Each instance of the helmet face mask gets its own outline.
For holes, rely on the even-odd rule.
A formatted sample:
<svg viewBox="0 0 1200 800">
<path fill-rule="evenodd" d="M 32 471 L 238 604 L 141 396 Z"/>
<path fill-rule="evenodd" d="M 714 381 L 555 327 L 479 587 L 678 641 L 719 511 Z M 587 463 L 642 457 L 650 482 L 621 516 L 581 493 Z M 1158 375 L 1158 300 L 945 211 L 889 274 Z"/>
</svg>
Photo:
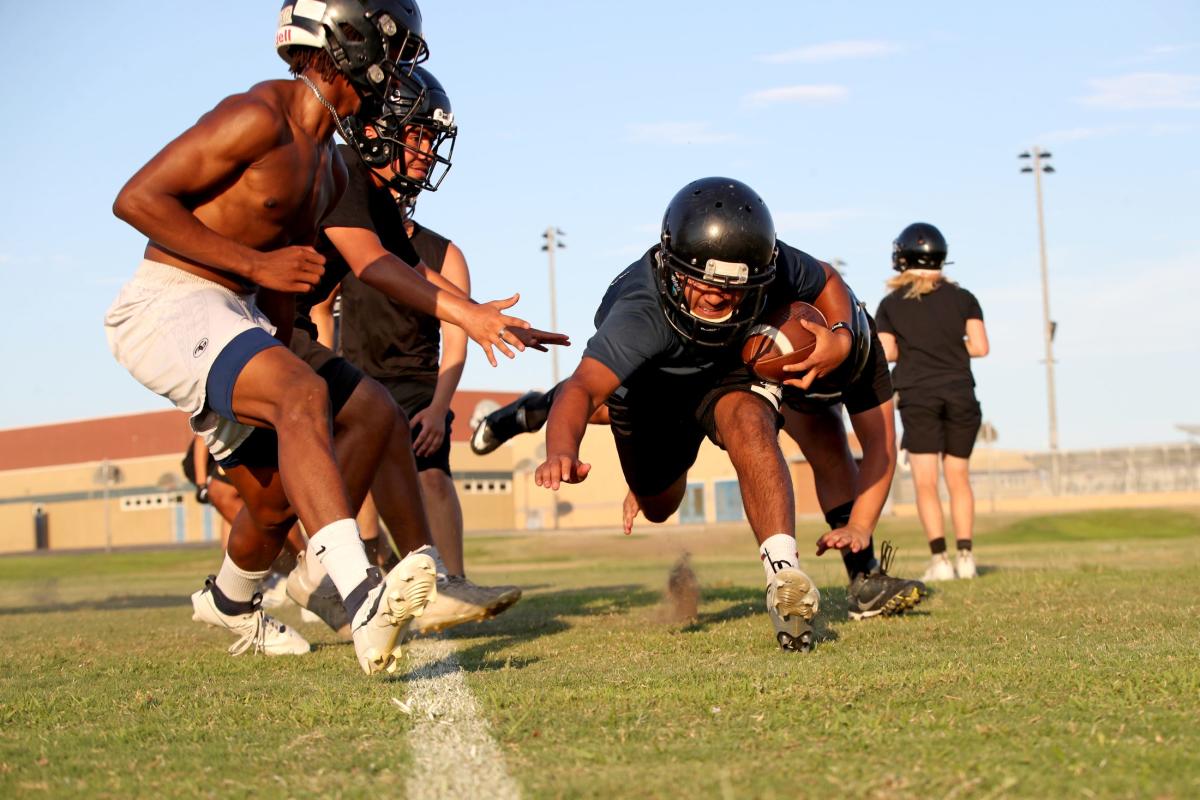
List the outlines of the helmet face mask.
<svg viewBox="0 0 1200 800">
<path fill-rule="evenodd" d="M 412 75 L 397 82 L 382 107 L 376 106 L 373 115 L 370 111 L 351 117 L 350 126 L 364 161 L 394 190 L 406 197 L 414 197 L 421 191 L 436 191 L 450 169 L 458 131 L 449 99 L 443 87 L 427 69 L 417 67 Z M 426 162 L 424 175 L 410 174 L 409 158 Z M 367 126 L 373 131 L 373 137 L 364 133 Z"/>
<path fill-rule="evenodd" d="M 719 347 L 739 342 L 766 305 L 766 290 L 774 278 L 777 253 L 774 223 L 764 202 L 751 188 L 736 180 L 714 177 L 691 182 L 674 196 L 664 216 L 659 247 L 655 254 L 654 270 L 660 305 L 670 325 L 683 336 L 698 345 Z M 713 319 L 695 313 L 686 288 L 690 283 L 698 288 L 709 286 L 723 292 L 736 292 L 740 294 L 727 316 Z"/>
<path fill-rule="evenodd" d="M 893 253 L 892 257 L 893 269 L 899 273 L 911 269 L 941 270 L 946 260 L 948 250 L 945 238 L 936 227 L 928 223 L 918 222 L 907 226 L 893 242 Z"/>
<path fill-rule="evenodd" d="M 281 10 L 275 48 L 283 59 L 291 63 L 290 52 L 293 47 L 309 47 L 324 50 L 361 97 L 384 101 L 397 77 L 411 75 L 416 66 L 428 58 L 428 50 L 421 33 L 421 14 L 415 0 L 285 0 Z"/>
</svg>

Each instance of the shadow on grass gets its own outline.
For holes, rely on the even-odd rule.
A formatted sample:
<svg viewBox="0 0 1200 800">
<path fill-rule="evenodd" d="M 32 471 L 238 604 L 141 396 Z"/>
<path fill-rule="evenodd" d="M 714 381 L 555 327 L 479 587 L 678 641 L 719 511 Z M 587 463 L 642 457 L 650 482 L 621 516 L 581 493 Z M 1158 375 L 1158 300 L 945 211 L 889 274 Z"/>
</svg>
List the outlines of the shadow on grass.
<svg viewBox="0 0 1200 800">
<path fill-rule="evenodd" d="M 567 589 L 524 596 L 521 601 L 500 616 L 488 621 L 457 626 L 443 634 L 450 639 L 487 638 L 454 651 L 454 658 L 466 671 L 480 671 L 523 668 L 539 660 L 533 657 L 515 657 L 502 654 L 511 646 L 562 632 L 572 627 L 566 618 L 626 613 L 635 608 L 653 605 L 659 601 L 661 594 L 636 584 L 625 584 Z"/>
<path fill-rule="evenodd" d="M 27 614 L 56 613 L 64 613 L 80 611 L 119 611 L 174 607 L 189 604 L 190 598 L 186 595 L 119 595 L 97 600 L 92 599 L 73 602 L 50 602 L 33 605 L 0 607 L 0 617 Z"/>
</svg>

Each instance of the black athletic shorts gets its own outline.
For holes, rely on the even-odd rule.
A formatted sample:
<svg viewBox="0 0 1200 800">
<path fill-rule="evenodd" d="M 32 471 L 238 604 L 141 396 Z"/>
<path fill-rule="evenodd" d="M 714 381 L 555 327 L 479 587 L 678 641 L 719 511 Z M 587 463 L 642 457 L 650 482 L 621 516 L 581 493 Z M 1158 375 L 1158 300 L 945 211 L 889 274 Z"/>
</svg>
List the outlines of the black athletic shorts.
<svg viewBox="0 0 1200 800">
<path fill-rule="evenodd" d="M 859 376 L 840 392 L 828 394 L 808 394 L 796 387 L 783 386 L 783 401 L 789 408 L 802 413 L 818 413 L 831 406 L 843 403 L 848 413 L 852 415 L 864 412 L 878 407 L 892 398 L 894 391 L 886 357 L 876 332 L 873 319 L 869 318 L 870 326 L 870 348 L 867 362 Z"/>
<path fill-rule="evenodd" d="M 423 409 L 427 408 L 432 401 L 436 388 L 435 384 L 403 377 L 376 378 L 386 389 L 410 420 Z M 415 455 L 418 472 L 434 469 L 440 470 L 452 478 L 449 460 L 451 448 L 451 437 L 454 414 L 452 410 L 447 410 L 444 439 L 440 448 L 429 456 Z M 422 427 L 418 424 L 412 428 L 412 439 L 415 440 Z"/>
<path fill-rule="evenodd" d="M 328 389 L 332 416 L 336 417 L 365 376 L 363 372 L 347 360 L 337 355 L 314 339 L 303 329 L 295 329 L 289 344 L 289 349 L 311 367 L 325 382 Z M 256 428 L 220 465 L 226 469 L 241 465 L 252 467 L 278 467 L 278 440 L 274 430 L 267 428 Z"/>
<path fill-rule="evenodd" d="M 697 380 L 673 377 L 659 381 L 644 381 L 631 388 L 622 386 L 607 400 L 615 443 L 626 482 L 634 494 L 645 497 L 659 494 L 669 488 L 694 464 L 701 443 L 706 436 L 717 446 L 723 447 L 716 430 L 715 409 L 717 400 L 725 394 L 736 391 L 750 392 L 770 406 L 778 427 L 783 420 L 778 412 L 780 400 L 778 386 L 757 380 L 742 366 L 714 381 L 710 373 Z"/>
<path fill-rule="evenodd" d="M 981 423 L 981 410 L 971 385 L 962 383 L 925 389 L 907 389 L 899 394 L 898 408 L 903 428 L 901 447 L 911 453 L 943 453 L 961 458 L 970 458 Z"/>
</svg>

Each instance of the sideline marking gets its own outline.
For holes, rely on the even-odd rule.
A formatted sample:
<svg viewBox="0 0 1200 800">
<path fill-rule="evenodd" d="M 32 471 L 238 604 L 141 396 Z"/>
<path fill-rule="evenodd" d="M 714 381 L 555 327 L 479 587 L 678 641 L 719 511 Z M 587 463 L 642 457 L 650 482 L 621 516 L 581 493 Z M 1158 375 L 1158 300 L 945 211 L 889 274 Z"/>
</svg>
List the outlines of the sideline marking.
<svg viewBox="0 0 1200 800">
<path fill-rule="evenodd" d="M 420 639 L 410 644 L 409 657 L 412 668 L 408 681 L 409 693 L 405 700 L 415 721 L 409 740 L 415 762 L 406 787 L 408 797 L 482 797 L 517 800 L 521 793 L 506 768 L 504 758 L 493 738 L 466 681 L 451 641 L 440 639 Z"/>
</svg>

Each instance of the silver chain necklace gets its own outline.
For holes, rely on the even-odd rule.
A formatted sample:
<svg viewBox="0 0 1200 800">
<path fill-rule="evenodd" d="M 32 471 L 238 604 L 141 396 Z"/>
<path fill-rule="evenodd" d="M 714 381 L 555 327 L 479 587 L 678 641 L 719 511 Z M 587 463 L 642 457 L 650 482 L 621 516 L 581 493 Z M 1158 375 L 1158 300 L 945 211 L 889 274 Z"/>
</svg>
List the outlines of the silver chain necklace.
<svg viewBox="0 0 1200 800">
<path fill-rule="evenodd" d="M 306 75 L 301 74 L 297 76 L 301 81 L 305 83 L 319 101 L 328 111 L 332 117 L 339 133 L 347 144 L 354 145 L 354 140 L 343 126 L 341 119 L 334 107 L 322 94 L 317 87 Z"/>
</svg>

